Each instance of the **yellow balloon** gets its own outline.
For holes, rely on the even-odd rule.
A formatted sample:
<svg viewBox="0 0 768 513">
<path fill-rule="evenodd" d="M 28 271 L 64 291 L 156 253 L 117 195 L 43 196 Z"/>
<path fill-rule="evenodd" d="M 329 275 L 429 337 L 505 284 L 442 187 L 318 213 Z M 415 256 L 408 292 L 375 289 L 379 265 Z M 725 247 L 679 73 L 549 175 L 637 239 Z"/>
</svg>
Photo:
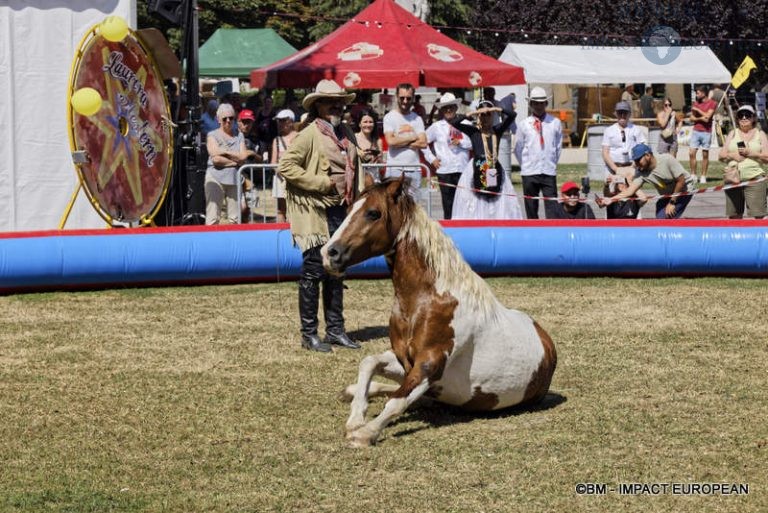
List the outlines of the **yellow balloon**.
<svg viewBox="0 0 768 513">
<path fill-rule="evenodd" d="M 80 114 L 86 116 L 91 116 L 97 113 L 101 108 L 103 100 L 99 92 L 91 87 L 85 87 L 77 90 L 71 97 L 71 104 L 75 111 Z"/>
<path fill-rule="evenodd" d="M 128 26 L 126 21 L 120 16 L 108 16 L 100 25 L 99 31 L 104 38 L 112 42 L 118 42 L 123 40 L 128 33 Z"/>
</svg>

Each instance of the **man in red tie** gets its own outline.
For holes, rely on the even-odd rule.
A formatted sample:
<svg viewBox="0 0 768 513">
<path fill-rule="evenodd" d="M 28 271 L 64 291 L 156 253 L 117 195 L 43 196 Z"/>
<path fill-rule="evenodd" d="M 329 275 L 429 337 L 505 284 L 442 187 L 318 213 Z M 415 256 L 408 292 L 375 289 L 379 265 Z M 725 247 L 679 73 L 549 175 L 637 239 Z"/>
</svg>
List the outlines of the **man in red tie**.
<svg viewBox="0 0 768 513">
<path fill-rule="evenodd" d="M 559 119 L 546 112 L 548 98 L 543 88 L 535 86 L 531 91 L 529 99 L 530 115 L 518 124 L 517 138 L 514 151 L 521 169 L 526 215 L 528 219 L 538 219 L 539 200 L 530 198 L 541 196 L 554 199 L 544 203 L 546 217 L 550 217 L 554 205 L 552 200 L 557 201 L 556 167 L 559 160 L 562 146 L 562 127 Z"/>
</svg>

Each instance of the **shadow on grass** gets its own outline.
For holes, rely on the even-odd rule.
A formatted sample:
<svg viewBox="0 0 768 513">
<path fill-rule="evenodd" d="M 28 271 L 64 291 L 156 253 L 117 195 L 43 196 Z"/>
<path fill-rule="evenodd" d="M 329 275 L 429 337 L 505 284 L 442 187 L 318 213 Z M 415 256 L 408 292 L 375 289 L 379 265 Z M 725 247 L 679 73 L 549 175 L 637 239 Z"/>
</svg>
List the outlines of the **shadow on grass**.
<svg viewBox="0 0 768 513">
<path fill-rule="evenodd" d="M 457 407 L 440 403 L 436 401 L 428 400 L 423 403 L 419 403 L 412 409 L 393 421 L 390 427 L 393 427 L 402 422 L 415 421 L 421 421 L 426 425 L 400 431 L 392 434 L 395 438 L 412 434 L 421 430 L 431 428 L 437 428 L 448 425 L 471 422 L 482 419 L 501 419 L 522 414 L 544 411 L 557 407 L 567 401 L 566 397 L 558 393 L 550 391 L 538 404 L 518 405 L 503 409 L 489 412 L 468 412 Z"/>
<path fill-rule="evenodd" d="M 354 340 L 358 342 L 367 342 L 375 339 L 384 338 L 388 338 L 389 334 L 389 326 L 373 326 L 347 332 L 347 334 Z"/>
</svg>

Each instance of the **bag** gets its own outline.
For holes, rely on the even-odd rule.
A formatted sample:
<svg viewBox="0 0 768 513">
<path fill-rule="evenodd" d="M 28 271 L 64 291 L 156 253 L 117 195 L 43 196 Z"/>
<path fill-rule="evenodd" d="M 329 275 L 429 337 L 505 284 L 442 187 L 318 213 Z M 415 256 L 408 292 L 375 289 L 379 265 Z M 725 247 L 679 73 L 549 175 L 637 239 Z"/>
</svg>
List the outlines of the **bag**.
<svg viewBox="0 0 768 513">
<path fill-rule="evenodd" d="M 729 184 L 738 184 L 741 182 L 740 177 L 740 172 L 738 166 L 736 162 L 730 162 L 724 170 L 723 175 L 723 179 L 724 183 Z"/>
<path fill-rule="evenodd" d="M 672 138 L 673 134 L 675 133 L 674 129 L 670 128 L 667 128 L 663 130 L 662 129 L 661 136 L 663 139 L 668 139 Z"/>
</svg>

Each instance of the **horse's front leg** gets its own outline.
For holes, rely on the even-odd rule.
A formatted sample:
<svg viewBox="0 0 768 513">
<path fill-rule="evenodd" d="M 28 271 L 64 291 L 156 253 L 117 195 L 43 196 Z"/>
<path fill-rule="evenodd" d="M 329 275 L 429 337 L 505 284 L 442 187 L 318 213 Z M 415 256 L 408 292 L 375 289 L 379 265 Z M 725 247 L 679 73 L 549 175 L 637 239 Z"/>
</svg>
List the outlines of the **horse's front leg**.
<svg viewBox="0 0 768 513">
<path fill-rule="evenodd" d="M 410 406 L 428 391 L 430 384 L 430 379 L 437 373 L 442 372 L 446 356 L 439 351 L 434 351 L 416 358 L 413 366 L 405 378 L 401 386 L 386 403 L 382 412 L 373 420 L 350 431 L 348 422 L 348 430 L 347 439 L 352 447 L 366 447 L 375 443 L 383 429 L 395 418 L 402 414 Z"/>
<path fill-rule="evenodd" d="M 347 434 L 365 424 L 365 417 L 368 407 L 369 392 L 371 388 L 371 380 L 375 374 L 383 375 L 398 382 L 402 382 L 404 375 L 404 370 L 391 350 L 377 355 L 366 356 L 360 363 L 358 377 L 356 384 L 348 386 L 342 393 L 342 398 L 346 395 L 351 395 L 351 404 L 350 415 L 346 424 Z M 376 383 L 372 390 L 376 394 L 380 394 L 386 391 L 397 391 L 397 386 Z"/>
</svg>

